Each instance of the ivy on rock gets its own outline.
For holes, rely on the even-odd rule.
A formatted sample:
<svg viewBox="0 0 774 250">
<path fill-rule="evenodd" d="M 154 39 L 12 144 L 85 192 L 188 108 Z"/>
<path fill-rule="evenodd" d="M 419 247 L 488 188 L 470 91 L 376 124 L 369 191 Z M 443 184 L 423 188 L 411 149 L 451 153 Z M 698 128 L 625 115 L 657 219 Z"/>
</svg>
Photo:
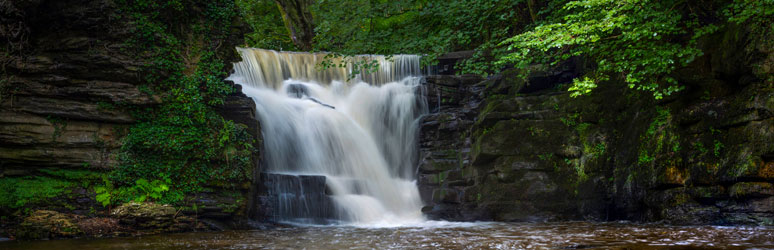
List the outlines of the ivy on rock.
<svg viewBox="0 0 774 250">
<path fill-rule="evenodd" d="M 119 158 L 120 164 L 100 188 L 104 204 L 133 200 L 153 200 L 169 203 L 183 202 L 186 195 L 204 190 L 206 186 L 218 186 L 235 187 L 250 180 L 251 176 L 255 140 L 247 131 L 245 126 L 225 119 L 214 111 L 214 107 L 223 104 L 226 96 L 234 91 L 232 86 L 223 81 L 227 76 L 229 60 L 237 60 L 233 46 L 228 40 L 242 35 L 233 25 L 240 14 L 234 1 L 223 0 L 209 1 L 183 0 L 162 1 L 142 0 L 122 0 L 118 3 L 124 15 L 132 19 L 134 36 L 129 38 L 128 42 L 141 58 L 149 62 L 144 66 L 144 75 L 148 90 L 162 99 L 162 104 L 151 107 L 134 107 L 133 115 L 139 121 L 129 128 L 123 144 Z"/>
</svg>

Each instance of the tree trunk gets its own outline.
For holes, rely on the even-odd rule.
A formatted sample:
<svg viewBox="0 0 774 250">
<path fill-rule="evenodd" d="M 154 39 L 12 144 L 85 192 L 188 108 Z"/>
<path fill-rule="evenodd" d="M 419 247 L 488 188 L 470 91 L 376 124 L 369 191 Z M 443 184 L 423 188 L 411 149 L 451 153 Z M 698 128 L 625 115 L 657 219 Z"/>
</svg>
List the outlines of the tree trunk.
<svg viewBox="0 0 774 250">
<path fill-rule="evenodd" d="M 537 16 L 534 9 L 536 8 L 534 0 L 527 0 L 527 3 L 529 11 L 530 16 L 533 23 L 536 23 L 537 21 Z"/>
<path fill-rule="evenodd" d="M 298 49 L 304 51 L 308 51 L 312 49 L 312 41 L 314 37 L 314 25 L 312 15 L 308 8 L 314 3 L 314 0 L 275 0 L 282 15 L 284 23 L 288 30 L 291 39 Z"/>
</svg>

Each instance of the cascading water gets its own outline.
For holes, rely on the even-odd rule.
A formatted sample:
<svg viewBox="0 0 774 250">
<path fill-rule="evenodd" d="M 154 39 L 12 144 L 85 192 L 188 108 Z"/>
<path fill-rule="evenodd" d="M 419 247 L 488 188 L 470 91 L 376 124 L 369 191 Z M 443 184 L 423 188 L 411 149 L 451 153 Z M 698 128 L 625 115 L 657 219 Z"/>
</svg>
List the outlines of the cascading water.
<svg viewBox="0 0 774 250">
<path fill-rule="evenodd" d="M 351 68 L 334 67 L 322 70 L 317 65 L 324 60 L 325 54 L 282 52 L 267 50 L 238 48 L 244 61 L 235 64 L 235 73 L 229 78 L 243 87 L 243 92 L 255 100 L 265 145 L 266 172 L 291 176 L 324 176 L 324 182 L 332 199 L 333 219 L 358 224 L 393 224 L 416 223 L 424 220 L 421 210 L 422 205 L 415 182 L 416 138 L 419 117 L 428 111 L 421 94 L 419 55 L 398 55 L 388 59 L 383 56 L 359 56 L 358 60 L 375 60 L 379 63 L 378 72 L 360 75 L 347 81 Z M 281 221 L 297 221 L 322 216 L 329 207 L 318 195 L 310 195 L 307 189 L 315 189 L 309 183 L 297 178 L 287 182 L 281 177 L 272 180 L 280 198 L 277 219 Z"/>
</svg>

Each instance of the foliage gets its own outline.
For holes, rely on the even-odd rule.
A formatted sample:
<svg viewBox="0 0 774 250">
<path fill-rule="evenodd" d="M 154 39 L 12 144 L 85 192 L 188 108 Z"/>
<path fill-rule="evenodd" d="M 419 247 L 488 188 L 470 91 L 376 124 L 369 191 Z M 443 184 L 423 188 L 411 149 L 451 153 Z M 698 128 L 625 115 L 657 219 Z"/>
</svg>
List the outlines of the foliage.
<svg viewBox="0 0 774 250">
<path fill-rule="evenodd" d="M 683 66 L 693 61 L 702 52 L 695 47 L 695 40 L 691 40 L 689 46 L 683 46 L 684 37 L 700 33 L 697 16 L 683 14 L 683 9 L 688 7 L 675 1 L 659 1 L 637 0 L 625 1 L 603 0 L 584 0 L 580 1 L 570 1 L 561 8 L 560 14 L 546 22 L 541 23 L 532 30 L 515 36 L 504 41 L 511 53 L 501 58 L 501 63 L 514 63 L 518 67 L 525 68 L 531 64 L 536 63 L 555 65 L 574 56 L 583 56 L 596 64 L 596 69 L 581 80 L 576 80 L 571 88 L 575 95 L 587 93 L 601 82 L 608 79 L 612 75 L 620 75 L 630 87 L 653 92 L 657 99 L 681 89 L 669 74 L 678 66 Z"/>
<path fill-rule="evenodd" d="M 0 178 L 0 208 L 18 209 L 34 205 L 49 204 L 52 199 L 58 199 L 68 196 L 74 188 L 90 188 L 105 176 L 106 173 L 89 170 L 61 169 L 57 168 L 43 168 L 38 170 L 38 174 L 20 177 L 8 177 Z"/>
<path fill-rule="evenodd" d="M 714 145 L 713 155 L 716 157 L 720 157 L 722 149 L 725 147 L 723 143 L 717 140 L 714 140 L 713 146 Z"/>
<path fill-rule="evenodd" d="M 370 60 L 364 60 L 353 56 L 359 54 L 420 54 L 428 55 L 422 59 L 424 63 L 432 62 L 441 54 L 452 51 L 478 48 L 475 58 L 463 66 L 470 72 L 486 73 L 491 71 L 490 49 L 503 39 L 513 35 L 521 27 L 525 26 L 531 15 L 524 0 L 500 0 L 490 1 L 456 0 L 447 1 L 433 0 L 398 0 L 394 1 L 374 0 L 361 1 L 319 0 L 309 7 L 314 17 L 315 33 L 313 51 L 328 51 L 333 56 L 321 67 L 340 67 L 341 65 L 330 63 L 333 58 L 341 58 L 358 72 L 367 72 L 376 69 Z M 248 46 L 271 49 L 295 49 L 290 47 L 290 39 L 283 39 L 279 34 L 290 35 L 282 28 L 277 7 L 264 0 L 238 0 L 245 18 L 253 28 L 253 32 L 247 35 Z"/>
<path fill-rule="evenodd" d="M 670 109 L 656 106 L 652 120 L 647 129 L 640 137 L 638 164 L 641 165 L 652 163 L 657 160 L 662 161 L 668 165 L 675 164 L 681 160 L 678 154 L 680 150 L 680 138 L 673 123 L 673 118 Z"/>
<path fill-rule="evenodd" d="M 584 58 L 589 67 L 587 74 L 574 80 L 570 90 L 575 97 L 589 93 L 600 84 L 610 80 L 623 81 L 628 87 L 648 92 L 658 99 L 684 89 L 672 74 L 675 70 L 692 62 L 702 54 L 699 41 L 728 23 L 746 24 L 759 32 L 771 32 L 771 20 L 774 15 L 774 0 L 708 0 L 694 1 L 672 0 L 661 1 L 649 0 L 553 0 L 549 1 L 513 0 L 480 1 L 468 0 L 399 0 L 393 1 L 373 0 L 363 1 L 319 0 L 311 7 L 316 25 L 314 51 L 331 51 L 335 57 L 344 57 L 348 64 L 360 64 L 359 68 L 365 71 L 374 70 L 367 63 L 350 56 L 358 54 L 424 54 L 423 63 L 433 62 L 441 54 L 452 51 L 475 50 L 474 57 L 458 64 L 461 73 L 473 73 L 486 76 L 508 66 L 534 70 L 536 64 L 549 67 L 574 57 Z M 253 19 L 254 23 L 265 24 L 275 30 L 280 30 L 278 20 Z M 261 13 L 276 12 L 275 8 L 263 2 L 270 10 Z M 253 41 L 252 46 L 266 46 Z M 259 31 L 248 36 L 261 36 Z M 279 33 L 266 32 L 272 37 Z"/>
<path fill-rule="evenodd" d="M 774 0 L 733 0 L 727 7 L 723 9 L 723 12 L 730 22 L 738 24 L 749 23 L 753 29 L 771 29 L 771 17 L 774 16 Z"/>
<path fill-rule="evenodd" d="M 107 206 L 114 203 L 116 199 L 112 198 L 114 197 L 114 187 L 112 183 L 112 182 L 108 180 L 110 179 L 104 178 L 104 185 L 94 187 L 94 190 L 96 194 L 95 199 L 98 202 L 104 206 Z"/>
<path fill-rule="evenodd" d="M 131 186 L 115 187 L 109 179 L 104 179 L 104 185 L 96 186 L 94 189 L 97 194 L 95 200 L 105 206 L 106 206 L 120 202 L 135 201 L 133 202 L 156 201 L 160 201 L 164 198 L 163 195 L 169 191 L 171 179 L 167 179 L 163 181 L 157 180 L 150 181 L 141 178 L 135 181 L 135 185 Z M 173 201 L 176 199 L 182 199 L 182 197 L 176 197 Z"/>
<path fill-rule="evenodd" d="M 388 1 L 332 1 L 320 1 L 313 7 L 318 23 L 316 30 L 317 35 L 315 47 L 319 50 L 323 49 L 346 54 L 389 54 L 402 53 L 435 54 L 482 45 L 488 41 L 503 38 L 514 28 L 519 16 L 525 16 L 527 12 L 519 12 L 523 1 L 519 0 L 476 1 L 468 0 L 444 1 L 418 1 L 410 0 Z"/>
<path fill-rule="evenodd" d="M 539 23 L 532 29 L 505 40 L 502 44 L 507 45 L 508 52 L 500 57 L 499 64 L 512 64 L 522 69 L 534 64 L 555 65 L 572 57 L 581 56 L 593 63 L 593 69 L 583 78 L 575 79 L 570 90 L 576 96 L 588 93 L 600 83 L 613 78 L 622 80 L 631 88 L 652 92 L 657 100 L 685 88 L 671 75 L 677 67 L 686 66 L 703 53 L 697 46 L 698 39 L 717 30 L 722 24 L 720 11 L 724 11 L 731 21 L 739 23 L 750 20 L 754 23 L 761 23 L 774 17 L 774 1 L 737 0 L 726 6 L 727 1 L 692 1 L 670 0 L 666 1 L 638 0 L 617 1 L 613 0 L 580 0 L 567 2 L 547 19 Z"/>
<path fill-rule="evenodd" d="M 148 90 L 163 97 L 163 105 L 151 107 L 135 107 L 133 115 L 139 121 L 130 128 L 121 150 L 119 168 L 110 175 L 111 184 L 100 188 L 101 201 L 109 203 L 116 200 L 104 195 L 118 189 L 118 197 L 143 200 L 149 198 L 173 203 L 181 201 L 185 194 L 201 190 L 204 184 L 216 182 L 236 185 L 249 179 L 252 166 L 251 159 L 254 140 L 243 126 L 222 118 L 213 108 L 224 103 L 225 96 L 233 92 L 233 87 L 223 81 L 227 75 L 224 59 L 236 52 L 230 47 L 223 48 L 223 42 L 233 36 L 232 24 L 239 14 L 235 2 L 226 0 L 210 1 L 180 0 L 164 1 L 139 0 L 124 0 L 118 1 L 124 14 L 134 22 L 133 36 L 127 41 L 140 56 L 149 62 L 144 68 Z M 175 186 L 167 186 L 163 192 L 153 191 L 163 186 L 157 180 L 164 180 L 163 185 L 175 182 Z"/>
<path fill-rule="evenodd" d="M 282 20 L 282 16 L 274 0 L 235 0 L 238 6 L 241 14 L 252 29 L 252 32 L 245 34 L 245 41 L 248 46 L 276 50 L 288 50 L 293 51 L 298 50 L 292 42 Z"/>
</svg>

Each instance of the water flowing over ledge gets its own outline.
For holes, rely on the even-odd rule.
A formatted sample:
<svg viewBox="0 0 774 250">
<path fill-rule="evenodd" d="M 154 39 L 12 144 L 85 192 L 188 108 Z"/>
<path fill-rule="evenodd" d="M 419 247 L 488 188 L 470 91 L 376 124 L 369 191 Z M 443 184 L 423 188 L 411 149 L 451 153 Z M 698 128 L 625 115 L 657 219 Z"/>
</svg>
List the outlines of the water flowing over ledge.
<svg viewBox="0 0 774 250">
<path fill-rule="evenodd" d="M 323 70 L 319 64 L 326 60 L 327 53 L 287 52 L 281 52 L 270 50 L 247 48 L 236 48 L 242 57 L 243 61 L 234 65 L 236 73 L 231 78 L 242 77 L 243 83 L 253 87 L 268 87 L 277 89 L 282 88 L 284 81 L 288 79 L 327 85 L 335 81 L 346 81 L 353 69 L 351 65 L 344 67 L 333 66 Z M 359 74 L 349 82 L 363 82 L 377 86 L 399 81 L 409 77 L 422 76 L 420 65 L 420 55 L 395 55 L 391 57 L 380 55 L 359 55 L 352 58 L 357 61 L 376 61 L 379 65 L 375 72 Z M 339 65 L 345 63 L 339 56 L 328 60 L 332 65 Z"/>
<path fill-rule="evenodd" d="M 299 178 L 275 178 L 270 191 L 276 196 L 277 204 L 273 215 L 277 221 L 312 223 L 332 220 L 355 224 L 409 224 L 425 221 L 421 211 L 422 204 L 415 181 L 416 149 L 419 117 L 427 112 L 427 105 L 421 94 L 421 72 L 418 55 L 397 55 L 390 58 L 372 55 L 358 57 L 379 62 L 378 71 L 368 74 L 361 74 L 347 81 L 351 68 L 339 67 L 320 70 L 317 64 L 324 60 L 325 54 L 286 52 L 256 49 L 238 48 L 244 60 L 235 64 L 235 73 L 229 78 L 243 87 L 243 92 L 255 100 L 263 134 L 266 153 L 266 172 L 291 176 L 324 176 L 325 190 L 309 190 L 310 186 Z M 334 208 L 329 207 L 321 196 L 327 196 Z M 321 210 L 333 210 L 329 214 Z"/>
</svg>

